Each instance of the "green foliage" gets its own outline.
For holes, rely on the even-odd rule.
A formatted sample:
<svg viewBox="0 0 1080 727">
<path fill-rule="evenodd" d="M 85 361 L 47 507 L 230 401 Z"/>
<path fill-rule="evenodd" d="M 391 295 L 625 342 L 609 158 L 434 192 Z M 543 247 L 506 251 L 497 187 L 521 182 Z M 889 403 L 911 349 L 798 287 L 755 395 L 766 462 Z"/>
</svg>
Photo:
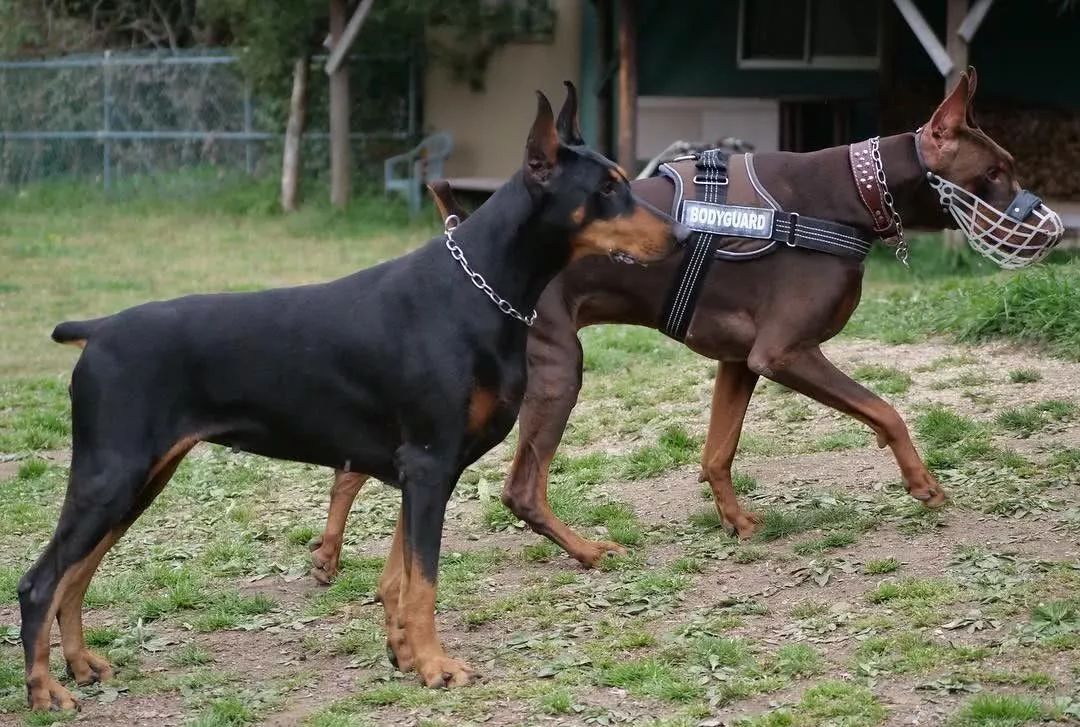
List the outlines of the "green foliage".
<svg viewBox="0 0 1080 727">
<path fill-rule="evenodd" d="M 1070 401 L 1058 400 L 1047 400 L 1030 406 L 1012 408 L 1004 410 L 997 415 L 996 422 L 1001 426 L 1012 431 L 1022 437 L 1028 437 L 1055 422 L 1071 420 L 1076 415 L 1076 405 Z"/>
<path fill-rule="evenodd" d="M 899 569 L 900 563 L 897 559 L 893 557 L 882 559 L 876 559 L 868 561 L 864 564 L 863 572 L 868 575 L 877 575 L 891 573 Z"/>
<path fill-rule="evenodd" d="M 853 373 L 854 378 L 866 384 L 877 393 L 884 395 L 897 395 L 905 393 L 910 387 L 912 383 L 911 375 L 892 367 L 878 364 L 859 366 Z"/>
<path fill-rule="evenodd" d="M 624 466 L 624 474 L 631 479 L 643 479 L 655 476 L 673 468 L 694 462 L 698 459 L 700 442 L 679 426 L 671 426 L 662 433 L 656 446 L 643 447 L 633 452 Z"/>
<path fill-rule="evenodd" d="M 973 698 L 955 717 L 950 723 L 951 727 L 1018 727 L 1041 720 L 1045 712 L 1038 701 L 1028 697 L 1009 695 L 982 694 Z"/>
<path fill-rule="evenodd" d="M 891 342 L 910 342 L 929 335 L 948 335 L 960 341 L 974 342 L 1000 338 L 1045 346 L 1050 352 L 1075 360 L 1080 359 L 1080 298 L 1074 293 L 1080 280 L 1080 263 L 1073 260 L 1062 264 L 1045 264 L 1012 273 L 976 278 L 949 278 L 899 289 L 884 295 L 865 298 L 846 330 L 848 334 L 871 336 Z"/>
<path fill-rule="evenodd" d="M 1013 383 L 1032 383 L 1040 381 L 1043 377 L 1041 372 L 1036 369 L 1030 368 L 1020 368 L 1009 371 L 1009 380 Z"/>
</svg>

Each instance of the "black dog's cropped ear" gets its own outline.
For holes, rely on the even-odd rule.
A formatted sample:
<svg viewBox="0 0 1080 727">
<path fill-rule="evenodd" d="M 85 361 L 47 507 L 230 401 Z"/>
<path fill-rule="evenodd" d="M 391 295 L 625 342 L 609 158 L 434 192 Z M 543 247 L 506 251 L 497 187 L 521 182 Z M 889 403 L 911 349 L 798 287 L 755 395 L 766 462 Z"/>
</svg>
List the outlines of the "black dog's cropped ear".
<svg viewBox="0 0 1080 727">
<path fill-rule="evenodd" d="M 560 143 L 550 102 L 542 92 L 537 91 L 538 104 L 536 117 L 528 137 L 525 159 L 525 172 L 528 177 L 541 184 L 545 183 L 550 179 L 555 167 Z"/>
<path fill-rule="evenodd" d="M 576 146 L 585 145 L 578 119 L 578 98 L 575 86 L 571 81 L 564 81 L 567 91 L 567 95 L 557 120 L 557 128 L 560 139 L 563 143 Z"/>
</svg>

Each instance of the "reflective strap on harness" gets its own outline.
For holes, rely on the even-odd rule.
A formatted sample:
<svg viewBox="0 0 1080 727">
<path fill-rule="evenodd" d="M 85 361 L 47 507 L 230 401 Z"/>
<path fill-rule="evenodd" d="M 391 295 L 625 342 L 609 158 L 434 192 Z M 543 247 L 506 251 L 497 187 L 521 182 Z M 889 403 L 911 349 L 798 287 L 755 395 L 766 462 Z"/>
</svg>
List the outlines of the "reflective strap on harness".
<svg viewBox="0 0 1080 727">
<path fill-rule="evenodd" d="M 670 289 L 661 312 L 657 327 L 662 332 L 676 340 L 683 341 L 690 324 L 703 283 L 714 258 L 713 249 L 714 234 L 707 232 L 693 236 L 692 241 L 687 245 L 674 283 Z M 727 154 L 720 150 L 710 150 L 703 153 L 697 163 L 698 174 L 694 178 L 695 185 L 703 191 L 703 203 L 723 205 L 727 197 Z"/>
</svg>

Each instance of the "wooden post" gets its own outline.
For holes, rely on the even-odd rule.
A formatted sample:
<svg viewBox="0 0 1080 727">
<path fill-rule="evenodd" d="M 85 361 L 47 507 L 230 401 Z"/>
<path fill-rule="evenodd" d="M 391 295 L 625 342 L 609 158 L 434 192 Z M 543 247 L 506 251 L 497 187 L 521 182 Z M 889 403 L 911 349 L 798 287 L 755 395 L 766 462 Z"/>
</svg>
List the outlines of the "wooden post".
<svg viewBox="0 0 1080 727">
<path fill-rule="evenodd" d="M 969 0 L 947 0 L 947 9 L 945 39 L 946 50 L 953 65 L 952 69 L 945 77 L 945 94 L 949 93 L 955 86 L 959 80 L 960 76 L 968 67 L 968 42 L 957 33 L 968 12 Z M 946 247 L 952 249 L 961 249 L 964 244 L 964 239 L 958 230 L 945 230 L 943 238 Z"/>
<path fill-rule="evenodd" d="M 946 50 L 953 65 L 951 72 L 947 74 L 945 84 L 945 92 L 948 93 L 956 85 L 960 76 L 968 67 L 968 43 L 958 32 L 968 12 L 969 0 L 948 0 L 947 9 L 945 41 L 946 45 Z"/>
<path fill-rule="evenodd" d="M 296 211 L 299 186 L 301 159 L 301 139 L 306 123 L 306 117 L 310 60 L 305 56 L 295 62 L 289 114 L 284 143 L 281 189 L 281 206 L 286 213 Z"/>
<path fill-rule="evenodd" d="M 636 172 L 637 79 L 636 8 L 636 0 L 620 0 L 619 9 L 619 74 L 618 153 L 617 160 L 632 177 Z"/>
<path fill-rule="evenodd" d="M 330 128 L 331 202 L 335 207 L 344 208 L 348 202 L 350 191 L 350 165 L 349 140 L 350 128 L 348 66 L 347 62 L 341 62 L 330 77 Z M 330 26 L 331 48 L 335 49 L 342 40 L 347 20 L 347 0 L 330 0 Z"/>
<path fill-rule="evenodd" d="M 613 151 L 611 132 L 612 107 L 611 80 L 608 72 L 612 67 L 612 0 L 596 0 L 598 46 L 598 76 L 600 85 L 597 96 L 597 128 L 596 148 L 603 154 L 611 156 Z"/>
</svg>

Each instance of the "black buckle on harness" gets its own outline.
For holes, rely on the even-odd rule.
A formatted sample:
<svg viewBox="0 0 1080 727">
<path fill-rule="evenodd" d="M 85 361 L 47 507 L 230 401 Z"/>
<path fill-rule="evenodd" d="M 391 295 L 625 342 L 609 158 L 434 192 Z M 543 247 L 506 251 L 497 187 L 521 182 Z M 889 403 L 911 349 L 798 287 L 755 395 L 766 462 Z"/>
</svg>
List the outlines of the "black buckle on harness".
<svg viewBox="0 0 1080 727">
<path fill-rule="evenodd" d="M 800 216 L 799 213 L 793 212 L 789 215 L 790 227 L 786 244 L 789 247 L 793 248 L 797 247 L 796 240 L 796 232 Z"/>
</svg>

